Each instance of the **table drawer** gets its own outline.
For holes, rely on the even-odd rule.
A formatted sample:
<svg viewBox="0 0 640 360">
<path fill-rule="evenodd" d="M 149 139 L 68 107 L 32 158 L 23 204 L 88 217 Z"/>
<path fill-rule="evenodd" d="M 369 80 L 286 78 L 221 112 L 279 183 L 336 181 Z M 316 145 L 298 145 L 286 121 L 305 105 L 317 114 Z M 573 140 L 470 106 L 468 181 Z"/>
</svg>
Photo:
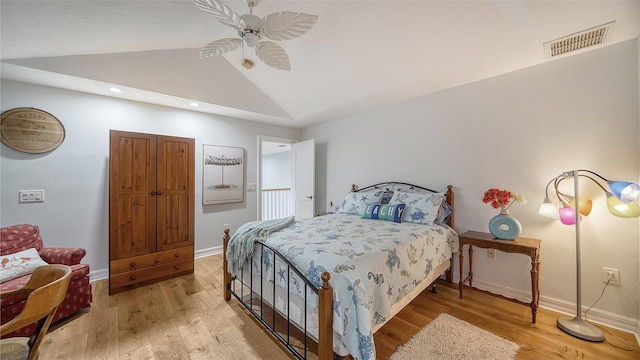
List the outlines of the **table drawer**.
<svg viewBox="0 0 640 360">
<path fill-rule="evenodd" d="M 183 259 L 189 259 L 193 260 L 194 256 L 194 250 L 192 246 L 188 247 L 171 250 L 163 251 L 145 255 L 111 261 L 110 266 L 110 272 L 111 276 L 124 272 L 154 267 Z"/>
</svg>

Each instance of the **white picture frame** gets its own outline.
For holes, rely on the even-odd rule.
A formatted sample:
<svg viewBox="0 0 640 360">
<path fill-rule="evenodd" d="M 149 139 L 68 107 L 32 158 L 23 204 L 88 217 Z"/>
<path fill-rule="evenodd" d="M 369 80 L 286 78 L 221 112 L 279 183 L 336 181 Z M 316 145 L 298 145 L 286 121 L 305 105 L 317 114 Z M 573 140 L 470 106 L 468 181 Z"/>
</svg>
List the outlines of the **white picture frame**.
<svg viewBox="0 0 640 360">
<path fill-rule="evenodd" d="M 203 190 L 202 195 L 203 201 L 203 205 L 209 205 L 244 202 L 244 176 L 245 152 L 244 148 L 218 145 L 205 145 L 203 147 Z"/>
</svg>

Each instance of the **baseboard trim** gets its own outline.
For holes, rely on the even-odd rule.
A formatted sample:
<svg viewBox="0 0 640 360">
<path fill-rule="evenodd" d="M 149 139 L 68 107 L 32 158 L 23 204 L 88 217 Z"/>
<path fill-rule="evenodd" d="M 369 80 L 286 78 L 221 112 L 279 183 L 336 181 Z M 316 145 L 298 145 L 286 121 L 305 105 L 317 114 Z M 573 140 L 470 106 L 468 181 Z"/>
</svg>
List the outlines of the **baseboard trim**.
<svg viewBox="0 0 640 360">
<path fill-rule="evenodd" d="M 638 338 L 640 331 L 640 319 L 631 318 L 599 309 L 593 308 L 589 312 L 586 320 L 595 323 L 632 333 Z M 531 295 L 530 291 L 524 291 L 477 279 L 473 279 L 473 286 L 477 288 L 508 297 L 517 299 L 527 303 L 531 303 Z M 574 316 L 576 315 L 576 304 L 563 300 L 541 295 L 539 302 L 539 306 L 546 309 Z M 454 274 L 454 279 L 459 279 L 458 274 Z M 589 307 L 583 306 L 583 311 Z"/>
<path fill-rule="evenodd" d="M 96 270 L 90 271 L 89 277 L 90 275 L 90 282 L 92 282 L 100 280 L 108 279 L 109 275 L 109 273 L 108 269 L 98 269 L 100 270 Z"/>
<path fill-rule="evenodd" d="M 215 246 L 209 248 L 198 250 L 195 251 L 195 258 L 205 257 L 207 256 L 214 255 L 222 253 L 224 247 L 220 246 Z"/>
</svg>

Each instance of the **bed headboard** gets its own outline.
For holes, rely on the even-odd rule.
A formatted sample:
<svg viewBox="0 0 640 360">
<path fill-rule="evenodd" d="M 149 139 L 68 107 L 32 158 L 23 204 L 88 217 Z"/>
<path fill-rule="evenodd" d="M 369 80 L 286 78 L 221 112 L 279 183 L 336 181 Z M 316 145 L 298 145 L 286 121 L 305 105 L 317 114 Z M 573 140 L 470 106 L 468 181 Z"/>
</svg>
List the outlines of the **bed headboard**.
<svg viewBox="0 0 640 360">
<path fill-rule="evenodd" d="M 411 193 L 439 193 L 441 192 L 417 185 L 401 182 L 385 182 L 367 186 L 359 189 L 355 184 L 352 184 L 351 192 L 356 192 L 372 190 L 377 190 L 379 189 L 391 193 L 395 191 L 401 191 Z M 454 199 L 453 186 L 448 184 L 445 194 L 446 201 L 452 208 L 451 214 L 448 221 L 448 225 L 453 228 L 454 220 Z"/>
</svg>

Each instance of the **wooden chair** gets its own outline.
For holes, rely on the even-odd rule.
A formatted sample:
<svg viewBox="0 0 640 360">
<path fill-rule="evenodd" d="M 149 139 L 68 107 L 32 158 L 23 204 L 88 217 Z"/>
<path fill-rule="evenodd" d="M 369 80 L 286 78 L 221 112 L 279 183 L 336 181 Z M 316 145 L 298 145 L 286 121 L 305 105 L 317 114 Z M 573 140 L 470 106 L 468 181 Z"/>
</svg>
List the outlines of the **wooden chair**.
<svg viewBox="0 0 640 360">
<path fill-rule="evenodd" d="M 0 358 L 4 360 L 25 359 L 38 359 L 38 349 L 53 319 L 56 310 L 65 298 L 71 275 L 71 267 L 64 265 L 49 265 L 39 267 L 35 270 L 27 284 L 21 288 L 16 290 L 0 293 L 0 299 L 21 294 L 28 295 L 25 307 L 16 317 L 0 326 L 0 335 L 3 336 L 35 322 L 39 323 L 37 329 L 31 337 L 15 337 L 0 340 L 1 353 Z"/>
</svg>

